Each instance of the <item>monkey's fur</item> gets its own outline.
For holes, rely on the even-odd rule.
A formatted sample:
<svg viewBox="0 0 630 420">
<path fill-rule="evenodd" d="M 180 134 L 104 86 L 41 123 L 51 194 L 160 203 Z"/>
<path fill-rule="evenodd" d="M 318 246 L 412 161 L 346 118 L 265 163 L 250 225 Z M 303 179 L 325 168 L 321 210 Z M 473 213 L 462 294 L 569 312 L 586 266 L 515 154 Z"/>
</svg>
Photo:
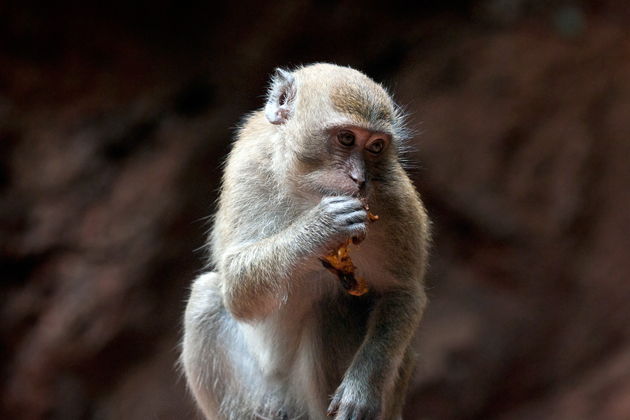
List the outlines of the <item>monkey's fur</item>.
<svg viewBox="0 0 630 420">
<path fill-rule="evenodd" d="M 406 133 L 399 110 L 382 87 L 355 69 L 328 64 L 314 64 L 290 72 L 278 69 L 273 77 L 265 109 L 249 114 L 238 133 L 225 170 L 218 209 L 210 239 L 211 261 L 215 271 L 202 274 L 194 281 L 185 316 L 182 362 L 190 388 L 207 419 L 329 419 L 400 419 L 403 400 L 414 363 L 410 345 L 426 304 L 423 280 L 427 258 L 428 220 L 420 198 L 400 163 L 400 147 Z M 347 294 L 336 277 L 324 268 L 319 258 L 353 236 L 365 239 L 350 251 L 359 275 L 366 279 L 370 292 L 360 297 Z M 358 197 L 368 201 L 371 212 L 380 216 L 380 220 L 367 226 L 367 213 Z"/>
</svg>

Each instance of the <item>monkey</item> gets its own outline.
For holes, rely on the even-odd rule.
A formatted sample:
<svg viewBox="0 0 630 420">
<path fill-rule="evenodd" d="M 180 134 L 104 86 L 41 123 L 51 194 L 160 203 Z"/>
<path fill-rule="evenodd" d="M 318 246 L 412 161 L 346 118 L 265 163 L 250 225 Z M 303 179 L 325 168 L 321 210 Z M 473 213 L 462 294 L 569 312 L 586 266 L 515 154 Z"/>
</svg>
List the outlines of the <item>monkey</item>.
<svg viewBox="0 0 630 420">
<path fill-rule="evenodd" d="M 367 419 L 400 420 L 405 393 L 414 367 L 412 342 L 427 302 L 424 284 L 429 244 L 429 222 L 423 203 L 400 161 L 408 135 L 404 113 L 383 87 L 358 70 L 327 63 L 316 63 L 290 70 L 278 68 L 273 74 L 264 107 L 246 116 L 238 131 L 225 165 L 216 212 L 208 241 L 210 266 L 194 280 L 185 310 L 181 363 L 191 393 L 206 418 L 226 420 L 258 419 L 349 420 Z M 363 241 L 349 250 L 355 263 L 370 290 L 361 296 L 348 295 L 336 277 L 323 266 L 321 258 L 353 237 Z M 381 219 L 369 225 L 365 203 Z"/>
</svg>

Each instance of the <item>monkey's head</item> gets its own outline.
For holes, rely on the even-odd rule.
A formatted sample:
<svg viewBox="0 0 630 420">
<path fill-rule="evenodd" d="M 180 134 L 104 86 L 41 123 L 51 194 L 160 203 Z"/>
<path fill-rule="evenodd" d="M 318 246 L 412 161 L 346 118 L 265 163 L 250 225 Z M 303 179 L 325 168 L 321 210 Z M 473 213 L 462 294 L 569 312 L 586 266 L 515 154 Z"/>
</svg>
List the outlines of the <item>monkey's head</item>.
<svg viewBox="0 0 630 420">
<path fill-rule="evenodd" d="M 319 63 L 300 68 L 293 72 L 277 69 L 272 79 L 264 114 L 270 123 L 275 125 L 279 134 L 291 166 L 292 180 L 301 191 L 321 195 L 354 195 L 367 197 L 377 184 L 386 183 L 393 167 L 398 161 L 398 154 L 405 132 L 402 115 L 385 89 L 365 75 L 351 68 Z"/>
</svg>

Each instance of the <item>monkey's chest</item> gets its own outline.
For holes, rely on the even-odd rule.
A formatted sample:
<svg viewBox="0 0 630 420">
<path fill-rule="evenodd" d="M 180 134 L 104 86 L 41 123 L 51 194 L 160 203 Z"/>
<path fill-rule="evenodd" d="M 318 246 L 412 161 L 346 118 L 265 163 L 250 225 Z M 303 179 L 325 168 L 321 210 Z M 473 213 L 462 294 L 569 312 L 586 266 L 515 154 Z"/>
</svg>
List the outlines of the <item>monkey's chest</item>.
<svg viewBox="0 0 630 420">
<path fill-rule="evenodd" d="M 320 294 L 317 299 L 310 299 L 294 294 L 289 297 L 285 305 L 272 315 L 256 324 L 241 324 L 241 331 L 248 349 L 266 378 L 284 380 L 297 371 L 307 374 L 312 366 L 335 376 L 338 372 L 343 373 L 364 338 L 368 318 L 376 295 L 371 292 L 359 297 L 347 294 L 340 285 L 329 286 L 336 279 L 328 279 L 329 285 L 313 292 Z M 323 276 L 333 276 L 321 270 L 313 281 L 324 282 Z M 322 381 L 327 378 L 321 378 L 317 381 Z"/>
</svg>

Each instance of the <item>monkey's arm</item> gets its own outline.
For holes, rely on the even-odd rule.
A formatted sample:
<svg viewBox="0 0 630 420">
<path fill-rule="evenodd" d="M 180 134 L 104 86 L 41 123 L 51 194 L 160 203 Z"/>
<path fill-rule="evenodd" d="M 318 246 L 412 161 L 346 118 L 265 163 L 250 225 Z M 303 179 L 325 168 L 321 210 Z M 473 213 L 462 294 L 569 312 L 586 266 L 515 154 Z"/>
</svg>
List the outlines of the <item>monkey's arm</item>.
<svg viewBox="0 0 630 420">
<path fill-rule="evenodd" d="M 390 203 L 390 208 L 377 210 L 382 213 L 380 224 L 392 242 L 383 242 L 382 259 L 387 263 L 385 278 L 381 278 L 381 283 L 390 285 L 382 288 L 369 317 L 365 337 L 333 398 L 329 407 L 329 412 L 337 412 L 335 420 L 346 420 L 356 418 L 373 419 L 377 418 L 390 419 L 395 385 L 399 377 L 406 378 L 413 366 L 409 352 L 411 342 L 422 317 L 427 301 L 423 280 L 425 273 L 430 236 L 428 219 L 421 203 L 408 182 L 407 191 L 398 201 L 393 197 L 388 199 L 381 197 L 378 203 Z"/>
<path fill-rule="evenodd" d="M 224 279 L 222 290 L 226 306 L 236 318 L 247 320 L 261 319 L 279 307 L 288 296 L 290 279 L 299 276 L 301 265 L 309 258 L 324 253 L 326 248 L 342 242 L 353 236 L 365 235 L 367 214 L 359 200 L 352 197 L 335 196 L 323 198 L 319 204 L 305 213 L 284 229 L 272 235 L 244 245 L 228 247 L 220 261 L 219 270 Z"/>
<path fill-rule="evenodd" d="M 387 291 L 379 299 L 370 316 L 366 337 L 347 371 L 341 384 L 335 393 L 329 407 L 329 414 L 336 413 L 335 419 L 340 420 L 359 418 L 378 418 L 387 403 L 383 398 L 392 398 L 396 378 L 412 366 L 403 366 L 403 360 L 409 349 L 410 343 L 422 316 L 426 303 L 426 295 L 420 286 Z"/>
</svg>

